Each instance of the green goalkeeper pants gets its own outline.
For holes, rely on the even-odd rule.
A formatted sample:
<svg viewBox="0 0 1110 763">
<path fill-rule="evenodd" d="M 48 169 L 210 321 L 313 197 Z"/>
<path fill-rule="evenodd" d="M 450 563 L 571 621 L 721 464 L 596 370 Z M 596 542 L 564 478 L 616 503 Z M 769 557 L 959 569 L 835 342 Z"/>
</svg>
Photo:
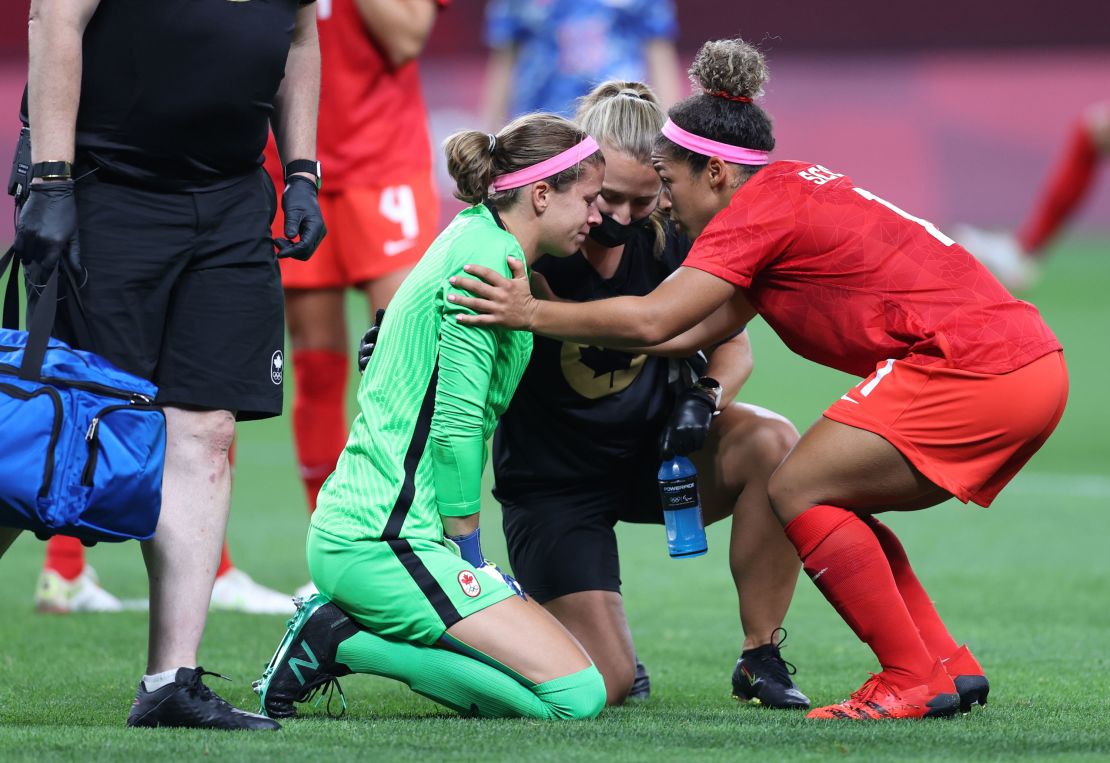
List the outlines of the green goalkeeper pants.
<svg viewBox="0 0 1110 763">
<path fill-rule="evenodd" d="M 431 645 L 437 643 L 447 629 L 464 618 L 514 595 L 505 585 L 479 573 L 452 548 L 443 543 L 421 538 L 401 538 L 390 540 L 349 540 L 312 527 L 309 532 L 306 547 L 309 570 L 318 590 L 359 624 L 375 633 L 392 639 Z"/>
<path fill-rule="evenodd" d="M 320 591 L 350 616 L 362 629 L 339 644 L 336 660 L 354 672 L 378 675 L 401 681 L 420 694 L 463 714 L 494 718 L 583 719 L 595 717 L 604 706 L 606 695 L 603 679 L 595 666 L 539 684 L 533 683 L 493 659 L 448 636 L 445 630 L 460 619 L 514 595 L 507 587 L 475 573 L 472 567 L 443 545 L 418 539 L 391 544 L 381 541 L 349 541 L 313 528 L 308 539 L 308 560 L 312 577 Z"/>
</svg>

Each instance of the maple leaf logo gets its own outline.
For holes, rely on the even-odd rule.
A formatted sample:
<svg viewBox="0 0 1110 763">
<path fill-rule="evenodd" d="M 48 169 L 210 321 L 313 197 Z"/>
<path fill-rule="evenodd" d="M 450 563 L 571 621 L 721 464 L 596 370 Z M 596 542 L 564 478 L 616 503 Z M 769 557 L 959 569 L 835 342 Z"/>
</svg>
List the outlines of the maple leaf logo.
<svg viewBox="0 0 1110 763">
<path fill-rule="evenodd" d="M 593 372 L 594 378 L 602 377 L 606 374 L 610 375 L 609 384 L 610 388 L 614 387 L 616 371 L 630 370 L 634 356 L 627 353 L 602 348 L 594 346 L 584 346 L 579 349 L 580 356 L 579 361 Z"/>
<path fill-rule="evenodd" d="M 477 597 L 481 592 L 481 587 L 477 579 L 473 573 L 467 570 L 459 571 L 457 579 L 462 590 L 465 595 L 471 598 Z"/>
</svg>

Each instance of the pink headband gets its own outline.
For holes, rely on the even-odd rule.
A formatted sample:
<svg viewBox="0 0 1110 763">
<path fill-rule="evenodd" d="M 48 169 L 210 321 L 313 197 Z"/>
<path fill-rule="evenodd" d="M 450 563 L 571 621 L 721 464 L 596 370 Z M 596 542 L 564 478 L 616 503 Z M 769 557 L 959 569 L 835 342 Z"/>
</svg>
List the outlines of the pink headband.
<svg viewBox="0 0 1110 763">
<path fill-rule="evenodd" d="M 727 162 L 750 165 L 765 165 L 769 163 L 769 152 L 756 150 L 719 142 L 711 139 L 693 134 L 683 129 L 668 119 L 661 130 L 663 135 L 678 145 L 696 153 L 708 156 L 717 156 Z"/>
<path fill-rule="evenodd" d="M 568 149 L 544 161 L 517 171 L 497 176 L 492 181 L 491 188 L 493 192 L 498 192 L 518 188 L 557 174 L 579 163 L 599 150 L 599 144 L 591 137 L 587 136 L 584 140 Z"/>
</svg>

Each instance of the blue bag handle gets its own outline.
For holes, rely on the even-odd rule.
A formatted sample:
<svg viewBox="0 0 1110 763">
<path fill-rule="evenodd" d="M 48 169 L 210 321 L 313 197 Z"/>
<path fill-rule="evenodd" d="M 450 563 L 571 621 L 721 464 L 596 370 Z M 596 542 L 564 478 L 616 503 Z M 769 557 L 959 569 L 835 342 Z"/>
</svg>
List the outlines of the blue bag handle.
<svg viewBox="0 0 1110 763">
<path fill-rule="evenodd" d="M 0 260 L 0 278 L 11 263 L 11 269 L 4 297 L 2 326 L 6 329 L 18 329 L 19 317 L 19 298 L 18 271 L 19 261 L 15 254 L 14 244 L 7 251 Z"/>
<path fill-rule="evenodd" d="M 28 335 L 18 377 L 28 381 L 38 381 L 41 377 L 41 371 L 57 312 L 59 271 L 64 271 L 69 288 L 68 293 L 77 307 L 76 314 L 71 321 L 75 336 L 83 349 L 92 350 L 91 337 L 88 330 L 85 309 L 75 280 L 68 268 L 59 265 L 51 273 L 40 295 L 38 306 L 28 320 Z M 3 328 L 18 329 L 19 298 L 18 271 L 20 262 L 13 245 L 0 260 L 0 278 L 10 264 L 10 273 L 4 296 L 3 315 Z"/>
<path fill-rule="evenodd" d="M 38 305 L 28 322 L 28 335 L 18 376 L 23 380 L 36 381 L 40 380 L 42 367 L 57 311 L 58 285 L 58 269 L 56 268 L 49 277 L 40 295 Z"/>
</svg>

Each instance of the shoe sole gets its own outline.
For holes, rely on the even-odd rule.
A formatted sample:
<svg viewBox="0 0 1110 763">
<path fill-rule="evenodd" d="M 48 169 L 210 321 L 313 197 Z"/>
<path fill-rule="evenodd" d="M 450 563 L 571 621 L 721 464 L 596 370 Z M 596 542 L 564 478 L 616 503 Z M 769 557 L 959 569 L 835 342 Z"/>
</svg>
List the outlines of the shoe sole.
<svg viewBox="0 0 1110 763">
<path fill-rule="evenodd" d="M 810 704 L 795 704 L 775 705 L 765 703 L 757 697 L 748 697 L 735 693 L 731 695 L 733 699 L 742 704 L 746 704 L 755 707 L 762 707 L 773 710 L 810 710 Z"/>
<path fill-rule="evenodd" d="M 893 715 L 889 710 L 881 709 L 881 715 L 851 715 L 846 711 L 842 711 L 840 715 L 820 716 L 806 715 L 807 719 L 827 721 L 857 721 L 870 722 L 900 720 L 911 720 L 951 718 L 958 714 L 960 703 L 960 695 L 956 693 L 943 693 L 935 696 L 926 703 L 927 711 L 922 715 Z M 819 711 L 827 708 L 818 708 Z"/>
<path fill-rule="evenodd" d="M 747 704 L 752 706 L 763 707 L 774 710 L 810 710 L 810 704 L 786 704 L 778 705 L 766 703 L 754 694 L 749 695 L 733 686 L 732 698 L 742 704 Z"/>
<path fill-rule="evenodd" d="M 757 697 L 749 697 L 742 694 L 739 694 L 734 691 L 731 695 L 733 699 L 742 704 L 747 704 L 755 706 L 763 706 L 761 700 Z"/>
<path fill-rule="evenodd" d="M 750 693 L 745 691 L 733 681 L 731 697 L 739 703 L 759 707 L 763 707 L 775 710 L 809 710 L 811 706 L 810 703 L 802 704 L 794 704 L 776 705 L 763 702 L 756 693 Z"/>
<path fill-rule="evenodd" d="M 973 706 L 977 704 L 985 707 L 988 703 L 987 699 L 990 690 L 989 683 L 985 676 L 964 675 L 953 678 L 960 698 L 960 712 L 966 714 L 971 712 Z"/>
<path fill-rule="evenodd" d="M 270 683 L 278 667 L 285 659 L 290 649 L 295 642 L 305 624 L 317 610 L 330 603 L 325 597 L 317 595 L 309 601 L 296 601 L 297 610 L 288 625 L 286 633 L 264 671 L 262 676 L 252 684 L 252 690 L 260 696 L 260 714 L 271 717 L 266 707 L 266 698 Z"/>
</svg>

